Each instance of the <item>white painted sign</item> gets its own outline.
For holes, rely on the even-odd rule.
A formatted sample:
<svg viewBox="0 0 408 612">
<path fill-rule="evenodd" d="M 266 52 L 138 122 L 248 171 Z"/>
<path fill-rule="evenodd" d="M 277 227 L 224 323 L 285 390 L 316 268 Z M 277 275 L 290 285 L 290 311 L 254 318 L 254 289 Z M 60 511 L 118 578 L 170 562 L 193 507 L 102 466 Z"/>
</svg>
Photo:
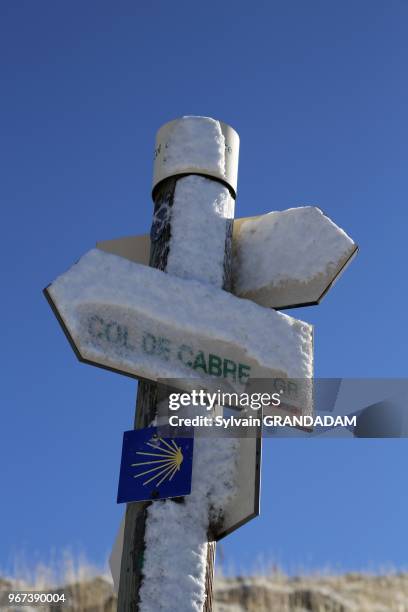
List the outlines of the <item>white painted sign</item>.
<svg viewBox="0 0 408 612">
<path fill-rule="evenodd" d="M 250 299 L 260 305 L 276 309 L 281 309 L 318 304 L 357 253 L 358 247 L 346 233 L 316 207 L 300 207 L 255 217 L 239 218 L 234 221 L 233 240 L 233 286 L 232 293 L 239 297 Z M 97 248 L 109 253 L 116 254 L 138 263 L 149 265 L 150 241 L 148 234 L 97 242 Z"/>
<path fill-rule="evenodd" d="M 149 259 L 151 242 L 149 234 L 129 236 L 107 240 L 97 242 L 96 247 L 102 251 L 123 257 L 131 261 L 145 265 L 149 265 Z M 241 224 L 249 220 L 258 219 L 262 217 L 250 217 L 246 218 L 240 218 L 234 219 L 233 232 L 233 244 L 235 243 Z"/>
<path fill-rule="evenodd" d="M 246 300 L 241 300 L 228 293 L 205 284 L 172 276 L 158 270 L 94 249 L 84 256 L 45 290 L 47 296 L 80 360 L 133 376 L 156 381 L 160 379 L 191 379 L 191 389 L 200 385 L 209 388 L 243 390 L 250 379 L 257 378 L 311 378 L 313 365 L 312 328 L 309 324 L 258 306 Z"/>
<path fill-rule="evenodd" d="M 259 515 L 260 509 L 260 476 L 261 454 L 261 437 L 249 437 L 247 438 L 240 438 L 237 453 L 237 494 L 226 506 L 223 510 L 223 518 L 214 535 L 217 540 L 218 540 L 228 535 L 253 518 Z"/>
<path fill-rule="evenodd" d="M 358 247 L 347 234 L 317 208 L 309 206 L 270 213 L 257 218 L 245 220 L 241 223 L 234 237 L 233 278 L 233 291 L 235 295 L 252 300 L 260 305 L 280 309 L 310 305 L 319 303 L 357 251 Z"/>
</svg>

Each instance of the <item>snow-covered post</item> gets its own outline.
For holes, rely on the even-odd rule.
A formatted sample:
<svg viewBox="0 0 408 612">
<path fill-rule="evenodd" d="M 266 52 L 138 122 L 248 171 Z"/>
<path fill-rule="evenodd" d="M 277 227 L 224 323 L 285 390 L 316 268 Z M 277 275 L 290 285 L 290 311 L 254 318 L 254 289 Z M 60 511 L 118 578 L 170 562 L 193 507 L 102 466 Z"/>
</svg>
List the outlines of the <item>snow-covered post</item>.
<svg viewBox="0 0 408 612">
<path fill-rule="evenodd" d="M 227 125 L 206 117 L 185 117 L 165 125 L 159 130 L 156 141 L 153 189 L 154 211 L 151 235 L 150 265 L 180 277 L 198 280 L 226 290 L 231 290 L 231 257 L 232 231 L 237 180 L 239 138 L 235 131 Z M 212 589 L 214 565 L 215 543 L 211 541 L 209 508 L 212 503 L 210 491 L 212 475 L 208 472 L 198 487 L 198 470 L 193 468 L 192 495 L 180 502 L 169 500 L 151 503 L 132 503 L 127 505 L 118 602 L 118 611 L 157 612 L 161 610 L 184 612 L 212 610 Z M 157 385 L 140 381 L 136 405 L 135 428 L 147 427 L 154 420 L 157 410 Z M 207 470 L 208 440 L 195 448 L 195 466 L 200 465 L 201 472 Z M 226 444 L 228 440 L 222 439 L 217 444 Z"/>
</svg>

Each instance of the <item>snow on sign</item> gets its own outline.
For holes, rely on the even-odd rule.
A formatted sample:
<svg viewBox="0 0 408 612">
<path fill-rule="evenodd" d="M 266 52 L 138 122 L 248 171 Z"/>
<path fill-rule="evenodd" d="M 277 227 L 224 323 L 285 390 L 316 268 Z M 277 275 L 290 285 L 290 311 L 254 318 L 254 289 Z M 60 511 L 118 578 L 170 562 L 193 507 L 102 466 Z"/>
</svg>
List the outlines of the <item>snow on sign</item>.
<svg viewBox="0 0 408 612">
<path fill-rule="evenodd" d="M 235 219 L 233 233 L 233 284 L 232 293 L 239 297 L 250 299 L 263 306 L 280 309 L 318 304 L 354 257 L 359 249 L 351 238 L 317 207 L 305 206 L 266 214 L 260 216 Z M 138 263 L 149 265 L 150 240 L 148 235 L 139 235 L 97 242 L 97 248 L 109 253 L 116 254 Z"/>
<path fill-rule="evenodd" d="M 122 456 L 117 501 L 122 503 L 184 496 L 190 494 L 191 490 L 193 447 L 194 441 L 193 437 L 169 438 L 160 437 L 155 426 L 143 429 L 125 431 L 123 438 Z"/>
<path fill-rule="evenodd" d="M 76 264 L 45 289 L 45 293 L 78 357 L 82 361 L 117 371 L 134 377 L 156 381 L 161 378 L 190 379 L 192 388 L 202 385 L 210 388 L 241 390 L 252 378 L 311 378 L 313 365 L 312 326 L 283 314 L 264 308 L 206 284 L 173 276 L 152 268 L 94 249 L 85 254 Z"/>
<path fill-rule="evenodd" d="M 348 235 L 316 207 L 306 206 L 271 213 L 251 219 L 244 220 L 239 224 L 234 239 L 233 274 L 234 294 L 240 297 L 250 299 L 263 306 L 279 309 L 318 304 L 358 250 L 357 246 Z"/>
<path fill-rule="evenodd" d="M 212 533 L 213 537 L 218 541 L 243 525 L 259 514 L 260 486 L 261 437 L 248 437 L 234 440 L 224 439 L 225 444 L 221 445 L 221 449 L 225 449 L 224 461 L 220 462 L 214 461 L 214 457 L 220 452 L 220 445 L 209 439 L 205 440 L 198 438 L 196 442 L 210 445 L 209 451 L 212 461 L 205 467 L 205 476 L 210 483 L 216 475 L 218 484 L 222 486 L 222 482 L 229 470 L 227 456 L 231 457 L 233 448 L 236 453 L 236 472 L 235 477 L 236 485 L 231 494 L 227 494 L 222 504 L 223 510 L 222 523 L 216 522 L 216 528 Z M 119 591 L 119 582 L 124 536 L 125 519 L 123 515 L 113 546 L 109 560 L 109 564 L 113 580 L 115 593 Z M 203 481 L 204 472 L 203 468 L 199 465 L 195 467 Z M 189 497 L 194 501 L 194 488 L 193 495 Z M 214 504 L 218 499 L 211 499 Z M 221 471 L 224 478 L 220 478 Z"/>
</svg>

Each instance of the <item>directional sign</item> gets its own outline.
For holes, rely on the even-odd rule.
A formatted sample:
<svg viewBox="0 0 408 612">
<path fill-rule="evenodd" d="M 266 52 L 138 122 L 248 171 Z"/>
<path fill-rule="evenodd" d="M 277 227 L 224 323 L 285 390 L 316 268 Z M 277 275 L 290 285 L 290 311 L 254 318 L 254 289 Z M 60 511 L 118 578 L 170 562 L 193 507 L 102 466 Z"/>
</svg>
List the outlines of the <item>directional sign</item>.
<svg viewBox="0 0 408 612">
<path fill-rule="evenodd" d="M 129 236 L 114 239 L 99 241 L 95 244 L 97 248 L 105 252 L 121 256 L 134 262 L 149 266 L 149 261 L 151 241 L 149 234 Z M 249 217 L 247 218 L 235 218 L 233 228 L 233 243 L 235 243 L 241 224 L 249 220 L 258 219 L 262 217 Z"/>
<path fill-rule="evenodd" d="M 233 240 L 233 293 L 238 296 L 252 300 L 258 304 L 276 309 L 281 309 L 318 304 L 354 257 L 359 249 L 349 236 L 318 208 L 309 206 L 296 208 L 254 217 L 239 218 L 234 221 Z M 97 248 L 106 252 L 119 255 L 133 261 L 147 265 L 149 261 L 150 240 L 147 234 L 97 242 Z"/>
<path fill-rule="evenodd" d="M 193 437 L 168 438 L 160 437 L 155 426 L 143 429 L 132 430 L 124 433 L 117 502 L 122 503 L 184 496 L 190 494 L 191 488 L 193 449 Z"/>
<path fill-rule="evenodd" d="M 351 238 L 317 208 L 309 206 L 274 212 L 241 223 L 234 242 L 233 274 L 235 295 L 252 300 L 263 306 L 281 309 L 318 304 L 340 274 L 356 253 L 358 248 Z"/>
<path fill-rule="evenodd" d="M 215 539 L 218 540 L 228 535 L 252 519 L 259 515 L 260 509 L 260 478 L 261 456 L 261 430 L 260 435 L 256 437 L 240 438 L 236 458 L 237 465 L 236 470 L 238 486 L 236 495 L 226 506 L 223 510 L 222 522 L 216 528 L 214 534 Z"/>
<path fill-rule="evenodd" d="M 145 234 L 143 235 L 129 236 L 116 239 L 101 241 L 97 242 L 96 247 L 105 252 L 117 255 L 143 265 L 149 265 L 150 248 L 151 244 L 150 235 Z"/>
<path fill-rule="evenodd" d="M 241 299 L 209 285 L 172 276 L 153 268 L 133 263 L 123 258 L 94 249 L 81 258 L 70 270 L 61 276 L 44 291 L 80 360 L 139 378 L 154 380 L 166 378 L 191 380 L 191 389 L 200 384 L 208 388 L 241 390 L 250 379 L 303 378 L 311 378 L 313 365 L 312 350 L 312 327 L 308 324 Z M 310 406 L 305 406 L 305 411 L 310 413 Z"/>
</svg>

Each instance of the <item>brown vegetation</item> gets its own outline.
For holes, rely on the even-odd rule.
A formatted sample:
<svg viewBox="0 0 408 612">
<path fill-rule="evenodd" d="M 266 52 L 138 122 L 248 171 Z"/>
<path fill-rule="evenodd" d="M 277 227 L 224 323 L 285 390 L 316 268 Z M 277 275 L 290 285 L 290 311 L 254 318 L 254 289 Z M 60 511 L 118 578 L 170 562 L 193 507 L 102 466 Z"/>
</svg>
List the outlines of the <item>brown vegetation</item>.
<svg viewBox="0 0 408 612">
<path fill-rule="evenodd" d="M 271 576 L 254 577 L 218 578 L 216 584 L 214 612 L 404 612 L 408 612 L 408 573 L 397 573 L 379 576 L 360 573 L 337 575 L 289 577 L 275 571 Z M 66 605 L 53 604 L 39 608 L 20 608 L 6 607 L 2 610 L 52 612 L 115 612 L 117 607 L 116 600 L 111 582 L 106 576 L 85 577 L 80 578 L 57 588 L 52 588 L 53 592 L 64 593 L 67 601 Z M 44 580 L 31 584 L 11 579 L 0 579 L 0 591 L 14 588 L 39 590 L 45 588 Z"/>
</svg>

